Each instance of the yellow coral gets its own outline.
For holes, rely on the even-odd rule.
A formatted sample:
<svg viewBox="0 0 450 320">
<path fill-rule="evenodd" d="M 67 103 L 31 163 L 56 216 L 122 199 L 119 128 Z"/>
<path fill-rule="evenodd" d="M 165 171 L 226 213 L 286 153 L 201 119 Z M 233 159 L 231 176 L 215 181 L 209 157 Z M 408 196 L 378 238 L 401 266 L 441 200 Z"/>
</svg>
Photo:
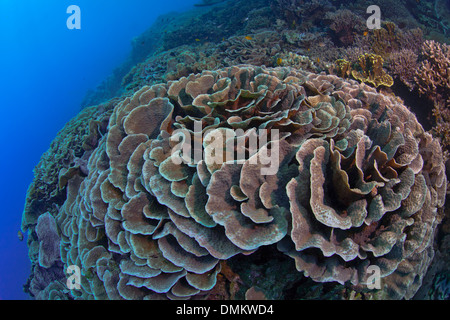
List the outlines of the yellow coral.
<svg viewBox="0 0 450 320">
<path fill-rule="evenodd" d="M 335 61 L 336 67 L 337 75 L 343 78 L 348 77 L 349 77 L 352 69 L 351 68 L 351 62 L 344 59 L 339 59 Z"/>
<path fill-rule="evenodd" d="M 366 54 L 360 56 L 358 60 L 360 71 L 354 70 L 351 73 L 354 78 L 360 81 L 373 84 L 376 87 L 383 85 L 388 87 L 392 86 L 394 82 L 392 77 L 386 73 L 383 69 L 383 64 L 384 60 L 380 55 L 370 54 L 366 53 Z"/>
</svg>

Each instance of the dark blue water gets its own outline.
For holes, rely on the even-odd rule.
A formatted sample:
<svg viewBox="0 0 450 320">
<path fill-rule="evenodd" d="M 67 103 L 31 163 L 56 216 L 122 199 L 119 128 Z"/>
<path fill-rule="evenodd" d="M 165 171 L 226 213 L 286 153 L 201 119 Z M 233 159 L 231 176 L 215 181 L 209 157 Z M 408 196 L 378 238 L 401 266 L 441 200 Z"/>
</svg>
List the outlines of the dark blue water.
<svg viewBox="0 0 450 320">
<path fill-rule="evenodd" d="M 158 15 L 175 10 L 183 11 L 192 7 L 199 0 L 173 0 L 167 1 L 145 0 L 47 0 L 43 1 L 29 0 L 0 0 L 0 100 L 1 120 L 0 129 L 1 145 L 0 168 L 1 179 L 0 188 L 0 299 L 25 299 L 29 297 L 21 290 L 31 270 L 25 238 L 21 243 L 17 236 L 20 226 L 26 191 L 33 178 L 33 169 L 58 132 L 68 120 L 78 113 L 82 101 L 88 89 L 93 89 L 124 61 L 129 53 L 131 40 L 150 27 Z M 78 5 L 81 10 L 81 30 L 69 30 L 65 24 L 70 15 L 65 12 L 70 5 Z"/>
</svg>

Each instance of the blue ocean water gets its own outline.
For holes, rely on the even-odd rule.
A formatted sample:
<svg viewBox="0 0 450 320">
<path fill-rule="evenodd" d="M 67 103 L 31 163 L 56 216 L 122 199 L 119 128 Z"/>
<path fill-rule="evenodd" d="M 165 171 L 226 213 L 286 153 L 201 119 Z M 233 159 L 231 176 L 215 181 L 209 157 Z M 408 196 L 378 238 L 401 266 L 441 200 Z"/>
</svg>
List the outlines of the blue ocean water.
<svg viewBox="0 0 450 320">
<path fill-rule="evenodd" d="M 0 299 L 28 299 L 22 288 L 30 272 L 30 265 L 26 240 L 19 241 L 18 236 L 26 192 L 33 178 L 33 169 L 56 135 L 66 122 L 78 113 L 84 96 L 89 89 L 93 89 L 127 58 L 131 48 L 130 44 L 133 38 L 149 28 L 159 15 L 175 10 L 182 11 L 190 8 L 199 0 L 172 0 L 168 1 L 146 0 L 47 0 L 42 2 L 33 0 L 0 0 L 0 105 L 2 123 L 0 127 L 1 146 L 0 167 L 1 173 L 0 194 L 2 206 L 0 213 Z M 66 23 L 69 16 L 66 11 L 71 4 L 81 8 L 81 30 L 68 30 Z"/>
</svg>

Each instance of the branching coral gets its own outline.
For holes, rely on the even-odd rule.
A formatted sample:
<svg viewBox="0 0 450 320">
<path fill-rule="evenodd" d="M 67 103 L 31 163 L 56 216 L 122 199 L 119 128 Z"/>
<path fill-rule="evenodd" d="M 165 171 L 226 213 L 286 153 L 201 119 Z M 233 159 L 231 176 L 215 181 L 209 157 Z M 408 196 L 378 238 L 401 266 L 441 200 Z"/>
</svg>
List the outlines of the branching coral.
<svg viewBox="0 0 450 320">
<path fill-rule="evenodd" d="M 402 82 L 411 90 L 415 87 L 414 81 L 414 77 L 415 73 L 419 66 L 418 59 L 418 55 L 413 51 L 409 49 L 402 49 L 402 50 L 391 54 L 389 58 L 389 68 L 392 74 L 398 78 Z"/>
<path fill-rule="evenodd" d="M 382 28 L 373 30 L 368 39 L 371 50 L 376 54 L 380 55 L 384 58 L 386 58 L 393 52 L 403 49 L 410 49 L 416 52 L 420 47 L 423 40 L 422 36 L 422 32 L 419 28 L 406 31 L 401 30 L 392 22 L 386 22 Z"/>
<path fill-rule="evenodd" d="M 450 46 L 445 44 L 441 44 L 431 40 L 424 43 L 422 50 L 422 55 L 424 59 L 421 63 L 415 74 L 415 80 L 417 84 L 419 92 L 423 95 L 427 96 L 434 104 L 433 115 L 435 119 L 436 125 L 433 129 L 434 134 L 440 138 L 445 149 L 449 152 L 450 148 L 450 99 L 449 91 L 450 85 Z"/>
<path fill-rule="evenodd" d="M 390 55 L 403 49 L 408 49 L 414 51 L 417 55 L 423 42 L 423 34 L 420 28 L 405 30 L 400 29 L 394 22 L 387 22 L 382 24 L 381 29 L 370 30 L 364 35 L 363 33 L 355 35 L 355 40 L 353 46 L 348 50 L 351 51 L 359 48 L 361 50 L 379 55 L 384 59 L 388 59 Z"/>
<path fill-rule="evenodd" d="M 60 231 L 60 254 L 65 266 L 76 265 L 81 268 L 81 290 L 71 290 L 71 297 L 88 299 L 171 299 L 204 298 L 215 287 L 222 262 L 238 255 L 249 255 L 264 247 L 271 246 L 293 258 L 298 270 L 315 281 L 348 283 L 358 290 L 368 282 L 368 266 L 377 266 L 381 269 L 382 287 L 377 294 L 392 298 L 410 298 L 417 289 L 433 255 L 434 230 L 440 218 L 437 209 L 443 205 L 446 185 L 445 169 L 439 143 L 423 130 L 413 114 L 403 105 L 363 84 L 331 75 L 320 75 L 290 68 L 269 68 L 241 65 L 182 77 L 178 80 L 144 87 L 118 103 L 110 116 L 107 131 L 89 153 L 85 174 L 76 171 L 66 182 L 67 199 L 53 216 Z M 197 158 L 176 148 L 180 141 L 189 141 L 204 157 Z M 36 223 L 25 212 L 23 228 L 36 233 Z M 269 167 L 266 156 L 271 156 L 277 165 L 274 173 L 263 171 Z M 53 295 L 63 289 L 52 285 Z M 227 161 L 215 161 L 215 156 L 223 156 Z M 259 134 L 264 128 L 267 133 L 264 140 Z M 256 136 L 257 149 L 251 143 Z"/>
<path fill-rule="evenodd" d="M 419 92 L 424 95 L 426 95 L 436 103 L 440 102 L 444 102 L 449 98 L 450 78 L 450 46 L 445 44 L 441 44 L 432 40 L 427 40 L 423 45 L 422 50 L 422 54 L 424 58 L 416 74 L 415 79 L 418 85 Z"/>
<path fill-rule="evenodd" d="M 441 139 L 441 141 L 444 151 L 445 149 L 448 153 L 450 150 L 450 101 L 448 99 L 445 106 L 439 105 L 435 106 L 432 113 L 435 119 L 436 123 L 432 130 L 433 134 Z"/>
<path fill-rule="evenodd" d="M 359 34 L 363 32 L 365 25 L 363 19 L 351 11 L 347 9 L 341 9 L 334 12 L 330 12 L 326 13 L 325 18 L 330 21 L 330 28 L 337 40 L 338 44 L 346 46 L 350 45 L 354 42 L 354 38 L 355 34 Z"/>
</svg>

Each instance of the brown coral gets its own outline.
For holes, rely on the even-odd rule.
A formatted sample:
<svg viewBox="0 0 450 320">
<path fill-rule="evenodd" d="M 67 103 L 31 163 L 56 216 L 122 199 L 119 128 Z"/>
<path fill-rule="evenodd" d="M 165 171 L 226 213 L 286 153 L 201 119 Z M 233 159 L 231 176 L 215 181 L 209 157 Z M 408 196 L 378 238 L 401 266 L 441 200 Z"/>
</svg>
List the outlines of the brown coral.
<svg viewBox="0 0 450 320">
<path fill-rule="evenodd" d="M 389 71 L 411 90 L 415 88 L 414 80 L 414 76 L 417 69 L 419 65 L 417 60 L 419 56 L 409 49 L 403 49 L 399 51 L 392 53 L 389 58 Z"/>
<path fill-rule="evenodd" d="M 432 40 L 428 40 L 423 44 L 422 51 L 424 59 L 416 73 L 415 78 L 420 93 L 429 97 L 435 104 L 440 103 L 445 104 L 449 97 L 450 79 L 450 46 L 448 45 L 439 43 Z"/>
<path fill-rule="evenodd" d="M 82 271 L 81 290 L 71 290 L 71 297 L 105 299 L 183 299 L 191 297 L 205 297 L 216 284 L 222 261 L 240 254 L 249 255 L 263 246 L 275 246 L 294 259 L 298 270 L 316 281 L 350 282 L 357 288 L 367 283 L 367 268 L 372 265 L 380 267 L 383 284 L 380 293 L 392 298 L 411 297 L 417 289 L 433 255 L 432 242 L 436 225 L 439 221 L 436 209 L 444 204 L 446 181 L 440 144 L 425 133 L 413 114 L 404 106 L 363 84 L 330 75 L 319 75 L 289 68 L 267 68 L 242 65 L 183 77 L 178 80 L 142 88 L 116 105 L 109 119 L 108 130 L 89 153 L 85 174 L 76 173 L 66 177 L 67 198 L 54 217 L 61 233 L 60 254 L 65 266 L 78 265 Z M 199 147 L 204 157 L 200 159 L 176 151 L 181 138 Z M 276 163 L 276 172 L 263 173 L 270 164 L 263 161 L 269 154 Z M 37 225 L 25 213 L 24 228 L 33 232 Z M 242 156 L 225 162 L 212 161 L 216 155 L 226 155 Z M 257 133 L 263 128 L 268 132 L 264 139 Z M 251 142 L 256 136 L 259 145 L 255 150 Z"/>
<path fill-rule="evenodd" d="M 334 12 L 327 12 L 325 15 L 325 19 L 330 21 L 330 28 L 333 32 L 334 36 L 337 38 L 338 44 L 342 45 L 347 46 L 351 45 L 354 41 L 355 34 L 361 33 L 364 28 L 364 23 L 363 19 L 351 11 L 347 9 L 341 9 Z"/>
<path fill-rule="evenodd" d="M 225 40 L 221 45 L 224 52 L 224 61 L 228 66 L 233 65 L 244 64 L 263 65 L 270 66 L 273 64 L 272 57 L 281 51 L 279 35 L 276 31 L 262 31 L 257 33 L 245 36 L 233 36 Z"/>
<path fill-rule="evenodd" d="M 392 22 L 386 22 L 380 29 L 376 29 L 371 32 L 369 37 L 364 40 L 368 42 L 371 51 L 378 55 L 382 56 L 384 58 L 388 58 L 391 53 L 399 51 L 403 49 L 409 49 L 417 52 L 423 41 L 423 34 L 420 28 L 412 29 L 404 31 L 400 29 Z"/>
<path fill-rule="evenodd" d="M 357 80 L 371 84 L 376 87 L 383 86 L 389 87 L 393 85 L 393 79 L 383 68 L 384 61 L 382 57 L 374 54 L 364 53 L 359 56 L 356 61 L 349 61 L 345 59 L 339 59 L 335 61 L 335 67 L 332 71 L 341 77 L 348 77 L 351 75 Z"/>
<path fill-rule="evenodd" d="M 450 46 L 433 41 L 425 41 L 422 50 L 423 60 L 416 72 L 414 78 L 420 93 L 432 101 L 434 105 L 433 114 L 436 124 L 433 129 L 433 133 L 441 139 L 444 149 L 448 152 L 450 149 L 450 110 L 450 97 L 449 93 L 450 83 Z"/>
<path fill-rule="evenodd" d="M 331 10 L 334 8 L 328 0 L 276 0 L 276 4 L 273 9 L 281 11 L 282 15 L 289 25 L 295 26 L 296 24 L 301 22 L 303 27 L 306 29 L 308 29 L 317 24 L 323 17 L 323 13 Z"/>
</svg>

